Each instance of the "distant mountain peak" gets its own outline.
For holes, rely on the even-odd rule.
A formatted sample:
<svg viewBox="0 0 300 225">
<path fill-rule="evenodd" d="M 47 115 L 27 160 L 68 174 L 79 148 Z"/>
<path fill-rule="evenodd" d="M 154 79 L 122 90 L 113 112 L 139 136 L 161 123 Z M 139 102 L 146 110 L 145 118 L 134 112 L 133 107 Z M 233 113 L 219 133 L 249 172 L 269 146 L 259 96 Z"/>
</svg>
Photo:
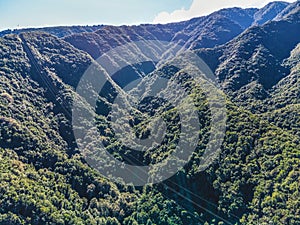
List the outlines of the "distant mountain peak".
<svg viewBox="0 0 300 225">
<path fill-rule="evenodd" d="M 289 6 L 289 3 L 281 1 L 276 1 L 268 4 L 264 7 L 257 11 L 254 15 L 254 22 L 253 24 L 257 25 L 261 25 L 277 17 L 279 13 L 281 13 L 285 8 Z"/>
<path fill-rule="evenodd" d="M 300 10 L 300 1 L 296 1 L 296 2 L 290 4 L 276 16 L 277 17 L 273 19 L 275 20 L 279 20 L 289 17 L 291 15 L 300 11 L 299 8 Z"/>
</svg>

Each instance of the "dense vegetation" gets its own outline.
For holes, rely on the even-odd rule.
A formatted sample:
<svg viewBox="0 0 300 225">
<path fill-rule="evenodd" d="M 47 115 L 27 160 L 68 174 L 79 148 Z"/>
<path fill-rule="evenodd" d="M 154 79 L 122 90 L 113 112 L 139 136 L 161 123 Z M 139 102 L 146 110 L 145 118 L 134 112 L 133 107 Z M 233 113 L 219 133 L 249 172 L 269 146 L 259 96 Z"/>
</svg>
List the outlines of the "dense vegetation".
<svg viewBox="0 0 300 225">
<path fill-rule="evenodd" d="M 17 32 L 0 37 L 0 224 L 111 224 L 183 224 L 300 224 L 300 92 L 300 49 L 299 41 L 300 33 L 299 2 L 291 4 L 276 1 L 261 9 L 228 9 L 217 12 L 209 16 L 175 24 L 113 27 L 105 26 L 96 31 L 85 28 L 59 28 L 21 33 Z M 198 166 L 208 141 L 211 115 L 203 89 L 189 79 L 188 75 L 167 65 L 162 69 L 169 77 L 178 81 L 187 91 L 195 103 L 200 119 L 199 142 L 190 162 L 175 175 L 162 183 L 140 187 L 125 184 L 121 181 L 110 181 L 88 165 L 78 150 L 71 127 L 71 111 L 72 101 L 76 97 L 75 89 L 81 77 L 93 60 L 113 47 L 141 39 L 171 41 L 185 44 L 203 58 L 215 73 L 227 96 L 227 123 L 225 136 L 219 157 L 203 172 Z M 134 159 L 143 164 L 154 164 L 169 156 L 178 140 L 178 111 L 159 99 L 147 99 L 139 105 L 130 122 L 138 137 L 146 137 L 148 132 L 145 122 L 158 112 L 163 114 L 167 125 L 167 136 L 160 147 L 140 155 L 127 149 L 114 137 L 107 115 L 116 91 L 112 83 L 108 83 L 98 99 L 96 122 L 105 147 L 117 158 L 130 163 Z M 146 63 L 136 70 L 136 66 L 113 76 L 117 84 L 124 86 L 137 77 L 140 70 L 150 70 Z M 94 141 L 92 134 L 88 140 Z"/>
<path fill-rule="evenodd" d="M 9 30 L 5 30 L 0 32 L 0 37 L 1 37 L 8 34 L 19 34 L 25 32 L 31 32 L 36 31 L 41 32 L 45 32 L 49 33 L 58 37 L 63 37 L 74 34 L 79 33 L 90 32 L 94 32 L 104 26 L 102 25 L 96 25 L 92 26 L 64 26 L 54 27 L 34 28 L 29 28 Z"/>
</svg>

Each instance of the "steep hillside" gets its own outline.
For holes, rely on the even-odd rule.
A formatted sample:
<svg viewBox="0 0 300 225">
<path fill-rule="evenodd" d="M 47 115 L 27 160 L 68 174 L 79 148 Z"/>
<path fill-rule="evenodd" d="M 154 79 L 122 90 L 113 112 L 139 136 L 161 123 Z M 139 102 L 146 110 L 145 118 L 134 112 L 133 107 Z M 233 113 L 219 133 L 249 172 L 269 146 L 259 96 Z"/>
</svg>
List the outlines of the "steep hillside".
<svg viewBox="0 0 300 225">
<path fill-rule="evenodd" d="M 163 25 L 151 25 L 149 24 L 137 26 L 123 26 L 119 27 L 111 26 L 104 26 L 104 28 L 94 32 L 88 33 L 83 33 L 71 35 L 63 38 L 77 48 L 89 53 L 95 60 L 97 58 L 110 49 L 128 42 L 142 40 L 150 40 L 171 41 L 190 49 L 209 48 L 224 44 L 237 36 L 254 24 L 261 24 L 272 20 L 288 6 L 288 3 L 280 2 L 274 2 L 261 9 L 250 8 L 250 9 L 233 8 L 225 9 L 215 12 L 207 16 L 192 19 L 188 21 Z"/>
<path fill-rule="evenodd" d="M 66 37 L 65 40 L 67 41 L 77 48 L 86 51 L 95 58 L 97 58 L 106 51 L 114 47 L 131 41 L 144 40 L 150 40 L 173 41 L 188 48 L 196 49 L 202 47 L 213 47 L 220 44 L 223 44 L 235 37 L 251 25 L 254 21 L 254 14 L 258 9 L 248 9 L 232 8 L 218 11 L 208 16 L 197 18 L 184 22 L 162 25 L 151 25 L 129 26 L 116 27 L 112 26 L 107 26 L 93 33 L 85 34 L 77 34 Z"/>
<path fill-rule="evenodd" d="M 232 96 L 235 101 L 249 109 L 254 110 L 266 110 L 264 106 L 256 103 L 268 98 L 272 99 L 272 92 L 276 92 L 277 87 L 281 86 L 288 81 L 292 85 L 297 85 L 294 81 L 297 76 L 297 69 L 292 69 L 293 65 L 288 65 L 285 61 L 289 58 L 291 53 L 300 41 L 300 17 L 299 19 L 300 11 L 298 10 L 282 20 L 270 22 L 262 26 L 256 26 L 252 27 L 233 40 L 222 46 L 217 47 L 213 49 L 209 49 L 199 50 L 199 54 L 211 67 L 215 72 L 223 87 Z M 297 98 L 293 99 L 287 99 L 287 102 L 297 101 Z"/>
<path fill-rule="evenodd" d="M 256 24 L 261 25 L 276 18 L 278 15 L 282 13 L 282 11 L 286 9 L 289 4 L 290 3 L 284 2 L 271 2 L 261 9 L 257 11 L 254 15 L 255 22 L 253 23 Z"/>
<path fill-rule="evenodd" d="M 288 130 L 295 134 L 299 136 L 300 126 L 299 128 L 300 120 L 300 63 L 300 45 L 298 44 L 296 48 L 292 51 L 289 58 L 285 60 L 283 64 L 290 69 L 290 74 L 281 80 L 274 86 L 270 92 L 270 97 L 264 100 L 263 104 L 268 106 L 271 108 L 262 116 L 269 121 L 286 130 Z"/>
<path fill-rule="evenodd" d="M 10 203 L 2 204 L 2 220 L 17 224 L 21 221 L 29 224 L 40 223 L 45 222 L 65 223 L 69 217 L 70 223 L 79 224 L 83 221 L 88 224 L 98 221 L 113 221 L 117 222 L 134 221 L 141 223 L 148 220 L 161 224 L 166 216 L 177 224 L 186 224 L 185 220 L 194 225 L 201 221 L 217 219 L 229 224 L 240 219 L 250 222 L 258 219 L 262 221 L 274 220 L 278 217 L 282 223 L 297 221 L 297 217 L 286 217 L 283 210 L 294 211 L 287 206 L 296 204 L 297 194 L 291 190 L 294 197 L 288 200 L 282 210 L 269 212 L 272 208 L 269 198 L 274 195 L 285 196 L 286 188 L 273 193 L 271 189 L 260 188 L 277 177 L 279 183 L 272 183 L 275 189 L 285 179 L 290 179 L 292 183 L 296 182 L 297 176 L 293 175 L 298 169 L 287 167 L 288 163 L 296 159 L 294 154 L 297 154 L 297 138 L 265 123 L 261 123 L 259 119 L 228 103 L 229 116 L 228 127 L 220 158 L 205 172 L 197 171 L 196 167 L 204 142 L 199 143 L 199 151 L 183 171 L 164 183 L 141 192 L 135 192 L 131 186 L 131 191 L 120 184 L 116 185 L 103 179 L 101 175 L 89 168 L 77 154 L 72 142 L 72 135 L 69 131 L 68 109 L 72 94 L 72 86 L 76 86 L 76 78 L 91 60 L 89 56 L 80 52 L 61 40 L 47 34 L 31 33 L 20 36 L 8 36 L 2 39 L 2 47 L 7 48 L 6 52 L 17 50 L 18 61 L 8 60 L 11 64 L 6 64 L 3 70 L 10 82 L 18 83 L 1 89 L 9 91 L 2 95 L 4 104 L 9 104 L 13 114 L 3 110 L 3 122 L 1 147 L 5 149 L 2 159 L 7 168 L 13 168 L 18 164 L 22 174 L 37 174 L 35 178 L 25 178 L 23 182 L 27 184 L 25 198 L 21 198 L 22 194 L 17 183 L 9 189 L 3 189 L 1 200 Z M 26 203 L 31 199 L 40 199 L 32 193 L 32 189 L 40 195 L 58 190 L 50 183 L 59 180 L 58 184 L 66 186 L 70 193 L 56 193 L 55 199 L 45 202 Z M 157 217 L 157 211 L 145 214 L 150 203 L 148 199 L 137 209 L 134 202 L 150 198 L 153 205 L 157 204 L 159 208 L 163 208 L 163 204 L 176 204 L 165 197 L 175 199 L 178 205 L 176 211 L 170 206 Z M 77 209 L 65 208 L 69 204 L 57 205 L 56 201 L 66 202 L 65 198 L 78 200 Z M 206 112 L 200 103 L 205 100 L 199 97 L 199 93 L 193 96 L 199 101 L 199 111 Z M 13 193 L 15 189 L 17 199 L 21 199 L 18 205 L 7 193 Z M 41 184 L 35 184 L 35 180 L 39 180 L 45 176 L 50 178 L 44 178 L 43 188 L 39 188 Z M 14 161 L 9 161 L 6 151 L 14 155 Z M 22 104 L 18 105 L 17 95 L 22 95 Z M 32 119 L 31 125 L 27 125 L 29 114 Z M 58 209 L 65 212 L 61 218 L 58 213 Z M 112 150 L 122 154 L 116 147 Z M 162 148 L 158 154 L 165 154 Z M 36 218 L 33 211 L 39 211 Z M 204 180 L 208 185 L 200 185 Z M 188 210 L 186 215 L 182 206 Z M 7 183 L 14 182 L 12 177 Z M 262 180 L 262 169 L 265 176 Z M 177 193 L 178 188 L 184 190 Z M 298 215 L 296 210 L 292 215 Z M 32 111 L 27 112 L 24 107 Z M 16 207 L 11 209 L 10 204 Z M 33 167 L 28 166 L 29 161 Z M 161 197 L 157 190 L 163 194 Z M 264 213 L 259 211 L 264 208 Z M 278 146 L 275 150 L 272 146 Z M 197 216 L 196 212 L 202 215 Z M 21 111 L 16 111 L 20 107 Z M 291 147 L 294 151 L 290 152 Z"/>
<path fill-rule="evenodd" d="M 299 10 L 300 5 L 300 1 L 298 0 L 299 1 L 295 1 L 295 2 L 290 4 L 275 17 L 274 20 L 279 20 L 284 19 L 284 18 L 289 16 L 289 14 L 292 14 Z"/>
<path fill-rule="evenodd" d="M 93 197 L 103 198 L 107 205 L 106 210 L 118 208 L 118 201 L 105 193 L 114 192 L 114 197 L 120 196 L 117 187 L 112 183 L 102 178 L 85 165 L 79 157 L 70 153 L 70 146 L 67 134 L 68 118 L 62 108 L 62 102 L 69 104 L 67 100 L 68 90 L 63 87 L 59 88 L 59 82 L 46 68 L 41 66 L 37 57 L 34 61 L 24 48 L 24 42 L 17 36 L 7 36 L 0 40 L 1 68 L 1 132 L 0 136 L 1 154 L 0 158 L 1 162 L 0 220 L 2 224 L 43 224 L 48 223 L 63 224 L 67 223 L 78 224 L 85 222 L 93 224 L 95 220 L 89 205 Z M 29 40 L 39 37 L 40 41 L 42 36 L 23 36 L 30 46 L 35 43 Z M 50 95 L 54 82 L 60 91 Z M 114 217 L 114 215 L 113 210 L 102 215 Z M 89 195 L 87 190 L 91 187 L 93 192 Z M 88 55 L 81 58 L 88 60 Z M 77 52 L 71 46 L 73 53 Z M 47 83 L 52 78 L 52 83 Z M 48 193 L 52 193 L 50 199 Z M 96 220 L 103 220 L 101 217 Z"/>
<path fill-rule="evenodd" d="M 297 3 L 290 5 L 280 2 L 274 2 L 260 10 L 234 8 L 221 10 L 206 17 L 196 18 L 189 21 L 164 25 L 108 26 L 89 28 L 51 28 L 6 35 L 0 38 L 0 223 L 7 225 L 70 224 L 126 224 L 179 224 L 300 224 L 300 201 L 299 180 L 300 174 L 299 103 L 300 21 Z M 89 164 L 85 153 L 91 154 L 95 161 L 103 162 L 104 154 L 89 150 L 100 141 L 107 151 L 116 159 L 128 164 L 151 165 L 150 173 L 160 169 L 157 165 L 164 160 L 176 164 L 181 160 L 169 157 L 176 149 L 183 126 L 179 114 L 190 109 L 185 101 L 181 107 L 175 106 L 160 98 L 146 98 L 133 107 L 130 116 L 122 118 L 134 130 L 136 138 L 144 140 L 155 126 L 150 122 L 159 113 L 166 124 L 166 134 L 159 145 L 137 152 L 118 140 L 112 118 L 108 113 L 113 107 L 118 92 L 131 81 L 144 76 L 151 85 L 155 81 L 154 62 L 127 67 L 110 76 L 98 96 L 94 119 L 100 136 L 95 136 L 91 130 L 84 139 L 75 141 L 74 132 L 92 122 L 85 118 L 72 127 L 72 106 L 75 100 L 88 110 L 90 104 L 75 92 L 80 79 L 95 59 L 114 47 L 138 40 L 148 40 L 173 41 L 193 50 L 206 61 L 217 76 L 221 86 L 227 94 L 226 99 L 227 122 L 220 153 L 205 169 L 201 169 L 206 148 L 210 144 L 210 134 L 220 137 L 223 133 L 219 130 L 211 130 L 213 118 L 223 117 L 222 110 L 213 113 L 206 90 L 207 86 L 200 86 L 187 72 L 174 67 L 169 61 L 156 71 L 158 75 L 176 82 L 194 102 L 199 122 L 196 146 L 188 163 L 175 174 L 161 183 L 139 187 L 124 184 L 122 180 L 113 181 L 106 178 Z M 137 54 L 143 54 L 143 47 L 136 45 L 124 55 L 116 56 L 125 61 Z M 151 90 L 144 90 L 143 85 L 139 84 L 126 93 L 133 96 L 137 91 L 148 95 Z M 154 55 L 162 55 L 162 49 L 149 47 Z M 107 161 L 99 165 L 106 168 L 114 166 L 114 161 Z M 93 84 L 88 83 L 87 91 L 93 91 Z M 186 147 L 193 139 L 184 140 Z M 111 65 L 119 64 L 111 58 Z M 79 150 L 81 145 L 85 146 L 83 153 Z M 217 145 L 218 140 L 213 139 L 213 145 Z M 257 26 L 251 26 L 256 20 Z M 192 125 L 187 129 L 192 132 Z"/>
</svg>

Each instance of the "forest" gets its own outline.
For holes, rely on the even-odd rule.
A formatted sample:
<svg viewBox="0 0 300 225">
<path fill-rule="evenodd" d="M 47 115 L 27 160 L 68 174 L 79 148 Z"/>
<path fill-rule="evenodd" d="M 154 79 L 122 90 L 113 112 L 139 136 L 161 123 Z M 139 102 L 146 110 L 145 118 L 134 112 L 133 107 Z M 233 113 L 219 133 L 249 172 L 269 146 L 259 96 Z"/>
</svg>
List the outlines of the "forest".
<svg viewBox="0 0 300 225">
<path fill-rule="evenodd" d="M 203 224 L 208 225 L 243 224 L 300 224 L 300 1 L 294 3 L 274 2 L 260 9 L 229 8 L 218 11 L 206 16 L 171 24 L 147 24 L 136 26 L 118 26 L 64 27 L 0 31 L 0 225 L 77 224 L 134 225 L 138 224 L 153 225 L 184 225 Z M 99 135 L 90 132 L 80 141 L 75 132 L 91 122 L 83 119 L 74 127 L 72 109 L 75 100 L 87 110 L 90 106 L 76 91 L 82 77 L 91 65 L 104 54 L 120 46 L 141 41 L 149 43 L 154 40 L 183 46 L 205 62 L 216 77 L 217 84 L 225 97 L 226 123 L 219 154 L 201 169 L 205 152 L 210 142 L 211 132 L 216 137 L 223 136 L 221 131 L 211 129 L 214 116 L 221 117 L 223 112 L 213 113 L 205 87 L 191 79 L 190 75 L 166 62 L 158 72 L 164 78 L 178 83 L 194 103 L 199 126 L 195 148 L 188 162 L 174 174 L 161 182 L 137 186 L 118 180 L 109 179 L 92 166 L 86 155 L 90 155 L 90 161 L 99 161 L 104 168 L 115 168 L 114 161 L 104 161 L 104 156 L 90 149 L 100 141 L 107 152 L 116 159 L 126 164 L 153 165 L 150 174 L 160 170 L 155 165 L 163 161 L 173 163 L 170 158 L 179 142 L 181 127 L 180 113 L 189 112 L 189 105 L 184 102 L 181 109 L 160 98 L 144 98 L 129 117 L 129 124 L 139 139 L 146 139 L 156 127 L 149 122 L 157 114 L 161 115 L 166 126 L 166 133 L 160 145 L 137 153 L 118 140 L 109 112 L 114 109 L 118 91 L 139 78 L 147 78 L 147 83 L 155 83 L 152 62 L 147 61 L 124 68 L 111 76 L 97 95 L 94 121 Z M 141 47 L 136 45 L 134 50 L 126 53 L 122 60 L 136 57 L 135 51 L 143 52 Z M 142 85 L 136 85 L 129 93 L 133 95 L 139 91 L 147 94 Z M 160 49 L 149 45 L 152 54 L 160 55 Z M 189 138 L 184 145 L 191 143 Z M 85 146 L 83 153 L 80 146 Z"/>
</svg>

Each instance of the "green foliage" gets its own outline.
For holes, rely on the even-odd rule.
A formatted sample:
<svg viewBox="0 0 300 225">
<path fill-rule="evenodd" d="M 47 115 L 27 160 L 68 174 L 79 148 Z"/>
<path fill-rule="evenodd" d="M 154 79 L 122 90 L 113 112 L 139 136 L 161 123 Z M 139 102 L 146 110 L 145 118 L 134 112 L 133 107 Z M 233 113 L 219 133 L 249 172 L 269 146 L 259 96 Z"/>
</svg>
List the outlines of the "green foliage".
<svg viewBox="0 0 300 225">
<path fill-rule="evenodd" d="M 231 42 L 213 49 L 203 49 L 198 52 L 216 72 L 228 96 L 227 108 L 228 118 L 225 137 L 220 156 L 203 172 L 198 167 L 209 137 L 211 115 L 206 97 L 200 86 L 190 81 L 189 76 L 167 65 L 164 69 L 168 78 L 177 79 L 194 101 L 198 112 L 200 125 L 198 145 L 189 163 L 175 175 L 162 184 L 137 188 L 124 185 L 122 181 L 113 183 L 91 168 L 79 153 L 72 132 L 70 111 L 75 89 L 79 79 L 92 60 L 91 56 L 77 49 L 84 50 L 94 57 L 126 41 L 125 35 L 131 40 L 150 39 L 154 37 L 165 40 L 173 38 L 179 42 L 186 41 L 191 48 L 199 48 L 205 43 L 211 46 L 222 43 L 241 32 L 241 28 L 251 24 L 242 24 L 240 19 L 252 15 L 236 8 L 235 15 L 240 14 L 239 20 L 235 22 L 228 18 L 226 10 L 221 12 L 222 19 L 216 21 L 214 15 L 206 30 L 218 27 L 208 40 L 196 32 L 194 42 L 178 31 L 194 31 L 194 26 L 184 28 L 183 23 L 172 28 L 152 25 L 145 25 L 132 29 L 125 26 L 119 29 L 109 26 L 94 33 L 75 35 L 60 39 L 45 33 L 28 33 L 20 35 L 8 35 L 0 39 L 0 224 L 126 224 L 130 225 L 143 224 L 227 224 L 300 224 L 300 198 L 299 179 L 300 175 L 299 106 L 299 46 L 294 46 L 299 42 L 297 12 L 282 21 L 272 22 L 260 27 L 253 27 Z M 124 146 L 116 139 L 105 114 L 111 105 L 116 91 L 111 85 L 100 99 L 96 121 L 104 146 L 117 158 L 124 161 L 134 158 L 145 164 L 154 164 L 168 158 L 176 146 L 180 133 L 178 109 L 159 99 L 146 99 L 128 119 L 137 136 L 143 139 L 149 135 L 148 122 L 155 113 L 160 113 L 167 124 L 167 132 L 162 145 L 139 155 Z M 289 28 L 292 33 L 291 39 L 284 47 L 282 39 Z M 92 143 L 97 140 L 91 135 L 86 138 Z M 69 30 L 56 33 L 63 36 Z M 207 17 L 201 24 L 210 21 Z M 112 41 L 111 34 L 116 41 Z"/>
</svg>

